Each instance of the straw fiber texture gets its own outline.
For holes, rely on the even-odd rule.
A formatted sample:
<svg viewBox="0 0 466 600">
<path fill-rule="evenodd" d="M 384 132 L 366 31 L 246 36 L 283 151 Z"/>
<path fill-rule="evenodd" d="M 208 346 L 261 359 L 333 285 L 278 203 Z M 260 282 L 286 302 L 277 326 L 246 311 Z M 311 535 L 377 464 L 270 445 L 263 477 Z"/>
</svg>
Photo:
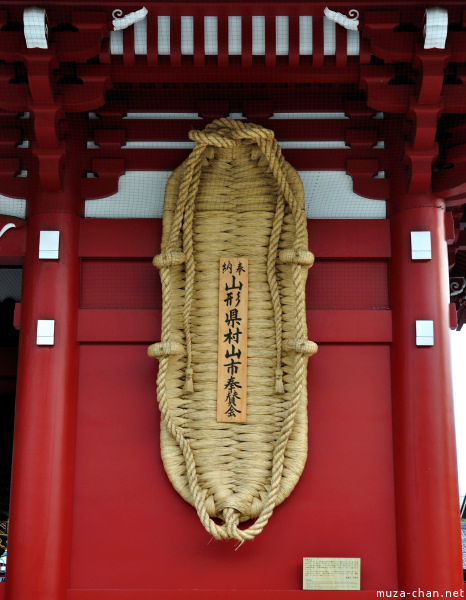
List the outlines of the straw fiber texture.
<svg viewBox="0 0 466 600">
<path fill-rule="evenodd" d="M 189 137 L 197 143 L 189 158 L 173 173 L 166 187 L 161 254 L 154 258 L 154 265 L 160 269 L 163 296 L 162 341 L 149 347 L 148 354 L 160 359 L 157 389 L 161 418 L 161 454 L 168 477 L 179 494 L 195 507 L 203 526 L 216 539 L 250 540 L 262 531 L 276 506 L 290 494 L 302 473 L 307 455 L 307 402 L 306 369 L 308 357 L 316 352 L 318 346 L 307 340 L 305 313 L 305 281 L 314 257 L 308 250 L 303 188 L 297 173 L 284 159 L 271 131 L 261 127 L 223 118 L 212 123 L 202 132 L 192 130 Z M 248 399 L 248 423 L 216 423 L 219 258 L 236 256 L 249 258 Z M 246 520 L 255 520 L 247 527 L 238 525 Z"/>
</svg>

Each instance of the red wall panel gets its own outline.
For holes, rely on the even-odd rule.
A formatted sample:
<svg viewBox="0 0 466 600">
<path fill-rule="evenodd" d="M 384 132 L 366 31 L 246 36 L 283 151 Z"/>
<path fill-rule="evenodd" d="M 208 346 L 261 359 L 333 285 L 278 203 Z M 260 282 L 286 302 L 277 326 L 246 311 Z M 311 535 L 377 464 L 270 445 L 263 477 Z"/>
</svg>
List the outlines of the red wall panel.
<svg viewBox="0 0 466 600">
<path fill-rule="evenodd" d="M 113 310 L 89 309 L 80 309 L 78 317 L 78 341 L 84 343 L 144 343 L 148 345 L 161 338 L 161 310 L 145 310 L 117 309 Z M 318 343 L 384 343 L 391 342 L 392 336 L 392 317 L 390 310 L 306 310 L 307 322 L 310 339 Z"/>
<path fill-rule="evenodd" d="M 81 344 L 74 524 L 71 589 L 252 589 L 301 590 L 302 556 L 360 556 L 362 560 L 362 589 L 396 589 L 396 565 L 390 400 L 389 345 L 322 345 L 317 355 L 311 359 L 309 371 L 309 459 L 302 478 L 294 492 L 275 512 L 265 530 L 257 539 L 235 551 L 236 543 L 211 540 L 200 523 L 194 509 L 184 502 L 172 488 L 163 470 L 158 447 L 159 416 L 156 410 L 155 362 L 147 358 L 145 345 Z"/>
<path fill-rule="evenodd" d="M 389 308 L 388 271 L 388 262 L 384 260 L 321 260 L 317 259 L 313 267 L 309 272 L 306 288 L 306 303 L 308 308 L 330 310 L 385 309 Z"/>
<path fill-rule="evenodd" d="M 156 406 L 156 362 L 146 356 L 146 347 L 160 335 L 160 284 L 157 272 L 150 264 L 150 257 L 158 251 L 161 229 L 159 220 L 96 220 L 82 221 L 81 250 L 81 308 L 79 317 L 80 375 L 77 435 L 77 450 L 70 599 L 114 598 L 112 590 L 146 590 L 150 597 L 176 597 L 176 590 L 202 590 L 224 595 L 235 589 L 290 593 L 302 589 L 302 557 L 307 556 L 337 556 L 362 557 L 362 590 L 393 589 L 397 587 L 390 380 L 391 313 L 388 309 L 388 259 L 390 251 L 386 221 L 309 221 L 310 246 L 319 258 L 310 273 L 307 294 L 309 337 L 320 343 L 319 353 L 309 361 L 309 458 L 301 480 L 292 494 L 275 512 L 261 536 L 236 550 L 237 542 L 210 540 L 192 507 L 176 494 L 163 470 L 159 447 L 159 416 Z"/>
<path fill-rule="evenodd" d="M 139 309 L 161 308 L 161 289 L 160 278 L 157 270 L 152 264 L 150 259 L 135 259 L 131 260 L 122 259 L 118 260 L 81 260 L 81 300 L 80 304 L 82 308 L 113 309 Z"/>
<path fill-rule="evenodd" d="M 306 303 L 308 308 L 324 310 L 367 310 L 389 308 L 388 271 L 388 262 L 384 260 L 322 260 L 318 259 L 309 273 L 306 288 Z M 115 260 L 92 259 L 81 261 L 81 308 L 92 309 L 140 309 L 161 308 L 161 286 L 158 270 L 152 266 L 150 259 L 125 259 Z"/>
</svg>

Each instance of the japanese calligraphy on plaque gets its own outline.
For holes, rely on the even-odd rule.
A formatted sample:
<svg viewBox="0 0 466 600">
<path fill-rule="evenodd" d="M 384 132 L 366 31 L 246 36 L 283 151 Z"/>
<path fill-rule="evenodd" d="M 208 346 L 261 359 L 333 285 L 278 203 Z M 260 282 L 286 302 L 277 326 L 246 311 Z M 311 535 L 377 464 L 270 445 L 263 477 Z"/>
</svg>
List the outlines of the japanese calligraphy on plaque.
<svg viewBox="0 0 466 600">
<path fill-rule="evenodd" d="M 221 258 L 219 273 L 219 328 L 218 351 L 217 421 L 218 422 L 232 422 L 245 423 L 247 419 L 247 357 L 248 325 L 248 258 L 240 257 L 238 258 Z"/>
</svg>

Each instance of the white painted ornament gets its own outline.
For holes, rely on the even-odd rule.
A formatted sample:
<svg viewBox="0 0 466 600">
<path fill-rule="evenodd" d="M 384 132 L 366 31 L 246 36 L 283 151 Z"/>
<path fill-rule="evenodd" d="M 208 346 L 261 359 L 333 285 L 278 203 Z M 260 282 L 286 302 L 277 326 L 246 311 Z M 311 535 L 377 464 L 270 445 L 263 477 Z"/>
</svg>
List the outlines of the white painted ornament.
<svg viewBox="0 0 466 600">
<path fill-rule="evenodd" d="M 445 8 L 437 7 L 431 7 L 426 9 L 425 13 L 424 36 L 424 49 L 444 49 L 445 47 L 448 29 L 448 12 Z"/>
<path fill-rule="evenodd" d="M 144 7 L 139 10 L 128 14 L 123 17 L 123 12 L 119 9 L 114 10 L 112 14 L 113 19 L 112 23 L 115 31 L 125 29 L 134 24 L 145 19 L 146 15 L 148 14 L 148 10 Z"/>
<path fill-rule="evenodd" d="M 348 12 L 349 18 L 341 13 L 333 11 L 326 7 L 324 10 L 324 14 L 329 20 L 333 21 L 342 26 L 346 29 L 349 30 L 357 31 L 359 26 L 359 13 L 356 9 L 352 9 Z"/>
<path fill-rule="evenodd" d="M 45 9 L 37 7 L 29 7 L 24 9 L 23 16 L 24 30 L 24 34 L 27 48 L 33 48 L 48 49 L 48 33 L 47 18 Z"/>
<path fill-rule="evenodd" d="M 14 228 L 17 226 L 13 223 L 7 223 L 9 224 L 5 224 L 0 230 L 0 237 L 2 237 L 6 232 L 7 231 L 12 228 Z"/>
</svg>

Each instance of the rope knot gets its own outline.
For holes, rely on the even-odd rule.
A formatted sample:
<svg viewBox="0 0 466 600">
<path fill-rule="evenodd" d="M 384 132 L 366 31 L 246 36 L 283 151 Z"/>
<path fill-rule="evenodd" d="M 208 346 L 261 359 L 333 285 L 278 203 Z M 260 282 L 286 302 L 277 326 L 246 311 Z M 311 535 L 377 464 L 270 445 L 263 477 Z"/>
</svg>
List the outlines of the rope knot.
<svg viewBox="0 0 466 600">
<path fill-rule="evenodd" d="M 165 341 L 157 342 L 149 346 L 147 352 L 149 357 L 154 358 L 160 358 L 164 356 L 177 355 L 181 355 L 185 354 L 185 349 L 183 345 L 179 342 L 170 340 L 171 341 Z"/>
<path fill-rule="evenodd" d="M 304 248 L 287 248 L 279 251 L 279 258 L 283 263 L 288 264 L 296 264 L 304 266 L 308 268 L 312 267 L 314 263 L 315 258 L 312 252 Z"/>
<path fill-rule="evenodd" d="M 283 371 L 280 367 L 275 370 L 275 393 L 279 394 L 283 394 L 285 392 L 284 388 L 283 379 Z"/>
<path fill-rule="evenodd" d="M 227 508 L 223 510 L 222 517 L 225 523 L 226 530 L 229 537 L 233 539 L 237 539 L 242 541 L 242 537 L 241 537 L 237 527 L 239 523 L 239 513 L 235 509 L 231 508 Z"/>
<path fill-rule="evenodd" d="M 239 145 L 242 140 L 252 140 L 259 144 L 264 141 L 273 141 L 274 137 L 274 132 L 268 129 L 255 125 L 232 119 L 224 118 L 212 121 L 203 131 L 193 130 L 189 131 L 189 138 L 199 144 L 206 146 L 214 146 L 220 148 L 232 148 Z"/>
<path fill-rule="evenodd" d="M 305 339 L 299 339 L 296 338 L 287 340 L 285 346 L 288 351 L 310 356 L 314 355 L 317 351 L 318 347 L 316 343 Z"/>
<path fill-rule="evenodd" d="M 184 389 L 185 393 L 193 393 L 194 390 L 193 385 L 193 369 L 189 367 L 188 366 L 185 370 L 185 380 Z"/>
<path fill-rule="evenodd" d="M 170 267 L 173 265 L 178 265 L 182 264 L 186 261 L 186 257 L 184 252 L 176 251 L 167 252 L 156 255 L 153 259 L 152 264 L 159 269 L 163 267 Z"/>
</svg>

